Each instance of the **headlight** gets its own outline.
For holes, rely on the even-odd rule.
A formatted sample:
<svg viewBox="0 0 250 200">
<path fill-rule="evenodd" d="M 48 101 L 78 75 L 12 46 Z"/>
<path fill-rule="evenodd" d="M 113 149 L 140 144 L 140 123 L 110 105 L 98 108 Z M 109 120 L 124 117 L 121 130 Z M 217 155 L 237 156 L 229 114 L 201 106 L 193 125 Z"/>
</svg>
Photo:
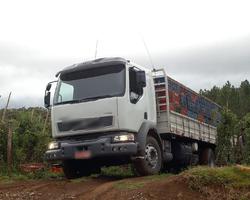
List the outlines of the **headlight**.
<svg viewBox="0 0 250 200">
<path fill-rule="evenodd" d="M 59 143 L 54 141 L 52 142 L 50 142 L 48 146 L 48 150 L 58 149 L 59 147 Z"/>
<path fill-rule="evenodd" d="M 121 142 L 134 141 L 134 134 L 130 133 L 127 134 L 119 135 L 113 137 L 113 142 Z"/>
</svg>

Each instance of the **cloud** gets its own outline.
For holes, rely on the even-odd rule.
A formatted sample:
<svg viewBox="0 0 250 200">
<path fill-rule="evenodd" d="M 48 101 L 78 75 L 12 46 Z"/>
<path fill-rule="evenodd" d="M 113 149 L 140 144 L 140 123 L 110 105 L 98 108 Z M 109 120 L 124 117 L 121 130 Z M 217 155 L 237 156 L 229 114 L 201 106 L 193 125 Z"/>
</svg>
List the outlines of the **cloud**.
<svg viewBox="0 0 250 200">
<path fill-rule="evenodd" d="M 52 59 L 43 55 L 39 52 L 28 48 L 10 44 L 0 43 L 0 95 L 2 96 L 0 99 L 0 108 L 4 107 L 7 100 L 7 97 L 10 91 L 12 91 L 12 96 L 10 104 L 11 107 L 34 106 L 42 106 L 42 100 L 44 89 L 46 85 L 49 81 L 54 79 L 54 74 L 63 66 L 68 63 L 73 62 L 65 59 Z"/>
<path fill-rule="evenodd" d="M 221 86 L 228 80 L 238 86 L 242 80 L 249 79 L 250 75 L 250 37 L 246 37 L 241 39 L 228 42 L 219 43 L 212 45 L 181 50 L 161 52 L 152 55 L 155 67 L 164 67 L 170 76 L 191 88 L 197 91 L 200 89 L 210 88 L 215 85 Z M 66 66 L 83 61 L 80 57 L 49 56 L 36 50 L 25 47 L 0 43 L 0 95 L 4 95 L 0 100 L 0 108 L 5 105 L 9 91 L 13 92 L 10 107 L 35 106 L 42 106 L 44 90 L 46 83 L 54 79 L 55 73 Z M 132 60 L 132 61 L 150 68 L 150 62 L 147 55 L 138 54 L 134 55 L 124 53 L 123 56 Z"/>
<path fill-rule="evenodd" d="M 176 51 L 163 53 L 159 53 L 158 55 L 150 55 L 153 57 L 154 65 L 157 67 L 164 67 L 169 75 L 179 81 L 198 91 L 199 89 L 210 88 L 215 85 L 222 86 L 227 80 L 231 81 L 234 85 L 239 85 L 241 81 L 245 80 L 250 78 L 250 58 L 249 54 L 250 50 L 250 36 L 244 38 L 232 41 L 224 42 L 208 46 L 199 47 Z M 148 57 L 139 57 L 138 60 L 140 64 L 150 67 L 150 63 Z"/>
</svg>

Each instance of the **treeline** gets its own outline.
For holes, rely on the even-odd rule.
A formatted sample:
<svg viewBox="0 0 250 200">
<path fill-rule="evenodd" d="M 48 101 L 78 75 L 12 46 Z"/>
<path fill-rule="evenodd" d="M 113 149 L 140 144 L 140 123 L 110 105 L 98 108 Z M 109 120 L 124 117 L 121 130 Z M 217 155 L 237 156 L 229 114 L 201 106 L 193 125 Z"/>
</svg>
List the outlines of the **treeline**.
<svg viewBox="0 0 250 200">
<path fill-rule="evenodd" d="M 200 93 L 205 96 L 222 106 L 221 115 L 222 113 L 222 119 L 221 123 L 218 127 L 218 133 L 216 153 L 217 159 L 217 163 L 222 165 L 226 164 L 235 163 L 243 163 L 250 164 L 250 84 L 248 80 L 242 81 L 239 87 L 234 86 L 228 81 L 222 88 L 215 86 L 210 90 L 201 90 Z"/>
<path fill-rule="evenodd" d="M 42 162 L 44 153 L 46 150 L 49 140 L 51 140 L 50 119 L 47 110 L 43 108 L 21 108 L 19 109 L 8 109 L 4 121 L 0 121 L 0 172 L 4 172 L 6 170 L 7 156 L 7 139 L 9 131 L 12 131 L 12 163 L 14 168 L 17 169 L 19 168 L 20 164 L 34 162 Z M 0 110 L 0 117 L 3 114 L 3 110 Z"/>
<path fill-rule="evenodd" d="M 244 117 L 246 114 L 250 112 L 250 84 L 248 80 L 242 81 L 239 87 L 234 86 L 228 81 L 222 88 L 215 86 L 210 90 L 201 90 L 200 93 L 205 96 L 214 101 L 225 108 L 230 110 L 240 118 Z"/>
<path fill-rule="evenodd" d="M 201 90 L 200 93 L 221 105 L 222 121 L 218 128 L 218 133 L 216 153 L 217 161 L 219 165 L 238 163 L 245 163 L 250 164 L 250 83 L 246 80 L 241 83 L 239 87 L 236 87 L 227 82 L 222 88 L 215 86 L 210 90 Z M 12 162 L 15 169 L 18 169 L 21 163 L 39 162 L 43 162 L 44 151 L 46 151 L 48 142 L 51 140 L 51 132 L 50 117 L 47 110 L 43 108 L 21 108 L 17 109 L 8 109 L 4 121 L 0 121 L 0 172 L 6 170 L 7 156 L 7 136 L 9 131 L 12 131 L 13 135 L 12 142 Z M 4 110 L 0 110 L 0 118 L 2 115 Z"/>
</svg>

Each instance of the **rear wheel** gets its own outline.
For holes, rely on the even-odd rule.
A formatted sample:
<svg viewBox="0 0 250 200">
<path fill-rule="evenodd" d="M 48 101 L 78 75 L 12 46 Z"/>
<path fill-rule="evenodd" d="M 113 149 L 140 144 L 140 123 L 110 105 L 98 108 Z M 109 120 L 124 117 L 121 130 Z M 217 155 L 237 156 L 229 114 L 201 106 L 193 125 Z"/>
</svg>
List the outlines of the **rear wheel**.
<svg viewBox="0 0 250 200">
<path fill-rule="evenodd" d="M 157 140 L 153 137 L 149 136 L 147 139 L 145 147 L 145 151 L 144 158 L 142 159 L 135 160 L 133 164 L 135 170 L 138 175 L 143 175 L 141 176 L 147 175 L 151 175 L 159 173 L 161 169 L 162 165 L 162 155 L 159 144 L 158 144 Z"/>
<path fill-rule="evenodd" d="M 215 167 L 215 156 L 214 151 L 210 148 L 205 148 L 202 152 L 200 158 L 200 164 L 202 165 L 206 165 L 210 167 Z"/>
</svg>

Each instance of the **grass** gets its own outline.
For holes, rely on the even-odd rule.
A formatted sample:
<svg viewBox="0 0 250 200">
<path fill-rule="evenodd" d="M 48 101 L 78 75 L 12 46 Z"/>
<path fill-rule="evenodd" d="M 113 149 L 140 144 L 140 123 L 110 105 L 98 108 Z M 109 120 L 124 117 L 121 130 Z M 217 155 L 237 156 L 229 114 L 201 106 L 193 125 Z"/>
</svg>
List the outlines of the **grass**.
<svg viewBox="0 0 250 200">
<path fill-rule="evenodd" d="M 22 174 L 20 174 L 14 173 L 16 174 L 12 174 L 12 176 L 5 175 L 1 175 L 0 178 L 0 183 L 2 183 L 7 184 L 12 183 L 16 181 L 25 181 L 30 179 L 26 176 Z"/>
<path fill-rule="evenodd" d="M 134 177 L 134 175 L 131 165 L 124 165 L 122 166 L 115 166 L 107 167 L 103 167 L 101 171 L 101 175 L 104 176 L 112 177 L 117 178 L 127 178 Z"/>
<path fill-rule="evenodd" d="M 64 178 L 64 174 L 62 173 L 53 173 L 48 169 L 27 173 L 24 173 L 19 171 L 13 168 L 13 172 L 9 176 L 6 170 L 6 168 L 3 168 L 0 172 L 0 183 L 9 183 L 14 182 L 20 180 L 36 180 L 41 179 L 45 180 L 54 179 L 60 179 Z M 91 178 L 97 178 L 100 176 L 105 176 L 107 177 L 116 179 L 129 178 L 134 176 L 130 165 L 124 165 L 126 166 L 121 166 L 103 167 L 101 171 L 101 174 L 95 174 L 91 175 Z M 81 182 L 85 181 L 89 178 L 87 177 L 84 177 L 76 179 L 70 181 L 77 182 Z"/>
<path fill-rule="evenodd" d="M 75 183 L 85 182 L 89 180 L 89 178 L 87 177 L 80 177 L 82 178 L 72 179 L 69 181 Z"/>
<path fill-rule="evenodd" d="M 0 183 L 5 183 L 3 184 L 12 183 L 18 181 L 25 181 L 43 179 L 43 180 L 56 179 L 60 179 L 64 178 L 64 175 L 60 173 L 53 173 L 48 169 L 46 169 L 38 171 L 26 173 L 13 169 L 12 173 L 10 174 L 8 174 L 6 170 L 0 170 Z"/>
<path fill-rule="evenodd" d="M 120 181 L 114 184 L 114 188 L 121 190 L 131 190 L 138 189 L 144 187 L 144 186 L 146 182 L 140 181 L 142 182 L 136 182 Z"/>
<path fill-rule="evenodd" d="M 121 180 L 115 183 L 114 184 L 114 188 L 122 190 L 132 190 L 136 189 L 143 188 L 145 184 L 149 183 L 153 181 L 156 181 L 164 179 L 172 175 L 173 174 L 169 174 L 163 173 L 162 174 L 149 176 L 141 177 L 138 181 L 128 180 Z M 135 176 L 131 167 L 132 166 L 127 166 L 123 167 L 114 167 L 104 168 L 103 173 L 103 174 L 107 175 L 111 177 L 113 176 L 117 177 L 128 178 L 135 177 Z"/>
<path fill-rule="evenodd" d="M 242 200 L 250 200 L 250 171 L 245 171 L 236 166 L 229 166 L 227 167 L 210 168 L 206 167 L 196 167 L 188 170 L 182 173 L 181 175 L 187 182 L 190 188 L 199 192 L 207 197 L 207 199 L 224 199 L 233 200 L 237 199 Z"/>
<path fill-rule="evenodd" d="M 64 178 L 64 174 L 62 173 L 54 173 L 49 170 L 50 169 L 47 169 L 39 171 L 35 172 L 28 173 L 24 174 L 30 179 L 36 179 L 34 180 L 39 179 L 60 179 Z"/>
<path fill-rule="evenodd" d="M 155 181 L 163 179 L 168 177 L 172 174 L 168 174 L 164 173 L 162 174 L 149 176 L 141 177 L 138 181 L 128 180 L 127 179 L 118 181 L 114 183 L 113 187 L 116 189 L 123 190 L 132 190 L 142 188 L 144 187 L 144 185 L 152 181 Z M 118 166 L 106 167 L 102 168 L 101 173 L 100 175 L 103 176 L 111 178 L 120 179 L 136 177 L 131 166 L 132 165 L 126 165 L 122 166 Z"/>
<path fill-rule="evenodd" d="M 114 184 L 114 187 L 118 189 L 127 189 L 131 190 L 140 188 L 144 187 L 144 185 L 153 181 L 156 181 L 164 179 L 170 176 L 171 176 L 171 174 L 161 173 L 163 174 L 149 176 L 143 177 L 141 181 L 137 182 L 127 181 L 121 181 L 123 180 L 116 182 L 118 183 Z"/>
<path fill-rule="evenodd" d="M 199 167 L 193 168 L 185 172 L 183 172 L 184 176 L 188 177 L 189 181 L 193 187 L 207 186 L 212 185 L 218 185 L 228 187 L 234 187 L 238 188 L 245 187 L 250 188 L 250 173 L 245 171 L 240 170 L 238 167 L 234 166 L 229 166 L 231 167 L 210 168 L 206 167 Z"/>
<path fill-rule="evenodd" d="M 161 180 L 169 177 L 173 175 L 174 174 L 166 173 L 160 173 L 162 174 L 149 176 L 144 177 L 145 180 L 154 181 Z"/>
</svg>

